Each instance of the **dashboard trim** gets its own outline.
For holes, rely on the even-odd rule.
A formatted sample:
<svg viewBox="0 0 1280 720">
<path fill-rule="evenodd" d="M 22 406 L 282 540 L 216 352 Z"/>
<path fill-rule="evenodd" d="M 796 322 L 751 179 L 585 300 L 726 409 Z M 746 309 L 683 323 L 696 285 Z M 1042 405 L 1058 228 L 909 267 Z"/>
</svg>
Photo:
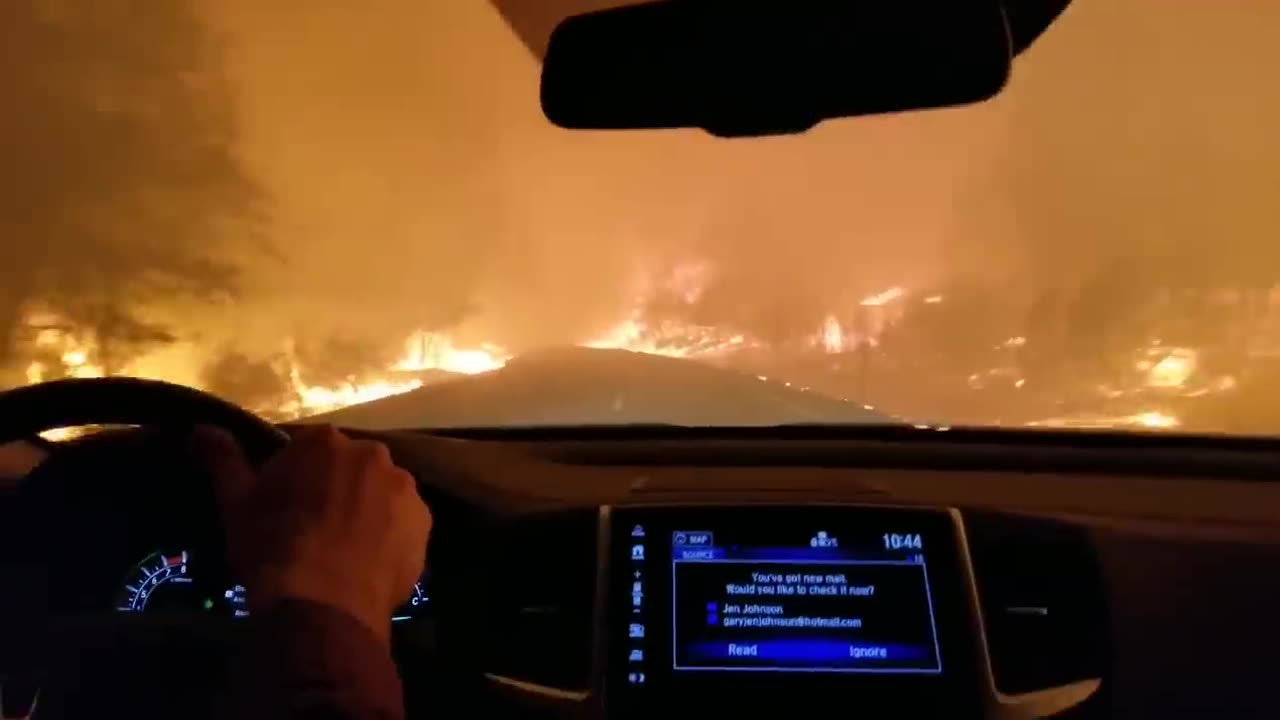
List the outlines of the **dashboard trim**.
<svg viewBox="0 0 1280 720">
<path fill-rule="evenodd" d="M 950 508 L 949 513 L 953 521 L 960 557 L 961 571 L 968 589 L 971 621 L 974 625 L 979 666 L 983 684 L 982 693 L 987 717 L 999 720 L 1032 720 L 1057 714 L 1080 704 L 1094 694 L 1102 684 L 1100 678 L 1090 678 L 1059 686 L 1013 695 L 1002 693 L 996 686 L 983 613 L 963 517 L 958 509 Z"/>
<path fill-rule="evenodd" d="M 593 636 L 587 689 L 567 689 L 548 686 L 493 673 L 485 673 L 484 677 L 494 686 L 529 700 L 540 700 L 543 704 L 564 709 L 580 710 L 585 704 L 591 713 L 602 717 L 604 713 L 604 668 L 607 634 L 599 630 L 603 627 L 606 610 L 608 581 L 608 554 L 610 546 L 611 516 L 611 506 L 603 505 L 598 508 L 596 530 L 596 573 L 592 606 Z"/>
<path fill-rule="evenodd" d="M 520 695 L 526 697 L 539 698 L 573 704 L 579 704 L 586 701 L 591 697 L 592 693 L 586 690 L 566 690 L 521 680 L 493 673 L 485 673 L 484 677 L 493 684 L 515 691 Z"/>
<path fill-rule="evenodd" d="M 9 715 L 7 704 L 4 698 L 4 682 L 0 680 L 0 720 L 27 720 L 34 717 L 39 703 L 40 695 L 40 689 L 36 688 L 29 698 L 21 698 L 16 702 L 28 701 L 25 710 L 25 714 L 19 715 Z"/>
</svg>

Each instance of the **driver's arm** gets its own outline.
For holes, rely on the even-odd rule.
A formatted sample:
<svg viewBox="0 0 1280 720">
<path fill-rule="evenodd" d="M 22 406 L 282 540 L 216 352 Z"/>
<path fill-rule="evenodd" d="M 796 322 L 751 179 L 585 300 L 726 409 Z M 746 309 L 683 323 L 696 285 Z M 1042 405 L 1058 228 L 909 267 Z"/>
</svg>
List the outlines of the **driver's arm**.
<svg viewBox="0 0 1280 720">
<path fill-rule="evenodd" d="M 239 715 L 281 718 L 397 719 L 404 717 L 400 682 L 390 654 L 390 615 L 408 594 L 422 571 L 431 518 L 410 475 L 394 465 L 383 444 L 349 439 L 328 426 L 306 429 L 255 473 L 233 440 L 219 431 L 201 430 L 194 445 L 213 473 L 233 569 L 245 580 L 250 611 L 242 657 L 235 659 L 232 670 L 241 704 Z"/>
</svg>

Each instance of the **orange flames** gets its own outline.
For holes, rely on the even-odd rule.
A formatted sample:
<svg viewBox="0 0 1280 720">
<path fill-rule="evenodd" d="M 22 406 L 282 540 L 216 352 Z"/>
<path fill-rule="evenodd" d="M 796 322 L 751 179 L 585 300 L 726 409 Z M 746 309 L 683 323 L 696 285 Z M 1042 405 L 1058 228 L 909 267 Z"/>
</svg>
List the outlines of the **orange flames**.
<svg viewBox="0 0 1280 720">
<path fill-rule="evenodd" d="M 402 354 L 382 370 L 356 373 L 333 385 L 308 381 L 306 368 L 289 346 L 279 370 L 289 383 L 286 398 L 275 407 L 253 408 L 276 419 L 294 419 L 401 394 L 423 387 L 432 372 L 473 375 L 498 370 L 509 361 L 511 355 L 496 343 L 461 344 L 451 335 L 418 330 L 405 339 Z M 164 379 L 191 385 L 200 358 L 144 356 L 121 368 L 107 368 L 93 333 L 77 327 L 51 312 L 29 313 L 25 381 L 30 384 L 66 377 L 102 377 L 110 372 Z M 723 328 L 670 320 L 653 320 L 645 314 L 651 294 L 644 290 L 626 318 L 581 344 L 587 347 L 617 349 L 674 357 L 718 361 L 737 351 L 767 347 L 759 339 Z M 807 347 L 830 354 L 850 352 L 861 346 L 876 347 L 882 333 L 902 318 L 910 298 L 932 306 L 944 302 L 943 295 L 914 295 L 901 285 L 849 302 L 817 319 Z M 1191 397 L 1232 388 L 1236 379 L 1225 375 L 1206 384 L 1198 351 L 1187 348 L 1162 346 L 1157 341 L 1138 351 L 1133 367 L 1136 380 L 1103 393 L 1107 398 L 1138 397 L 1141 392 L 1153 390 L 1170 397 Z M 1056 427 L 1122 427 L 1160 429 L 1180 427 L 1180 419 L 1162 409 L 1150 409 L 1129 414 L 1083 414 L 1048 419 L 1029 424 Z M 676 267 L 662 283 L 646 282 L 642 287 L 655 288 L 692 306 L 703 294 L 711 270 L 704 264 L 690 263 Z M 1028 339 L 1018 335 L 999 345 L 1005 350 L 1026 346 Z M 1026 381 L 1018 378 L 1013 386 L 1021 391 Z"/>
<path fill-rule="evenodd" d="M 272 416 L 291 419 L 317 414 L 414 390 L 424 385 L 421 378 L 408 376 L 435 370 L 448 373 L 473 374 L 494 370 L 503 366 L 509 357 L 501 348 L 487 343 L 475 348 L 457 347 L 449 337 L 418 330 L 405 339 L 403 354 L 385 371 L 368 377 L 351 376 L 339 385 L 326 386 L 308 383 L 305 371 L 291 351 L 286 353 L 292 397 L 275 408 L 259 408 Z M 32 358 L 25 368 L 25 381 L 30 384 L 65 378 L 85 378 L 104 377 L 109 373 L 102 361 L 97 340 L 92 332 L 77 328 L 55 313 L 33 312 L 28 315 L 25 325 L 31 331 L 29 354 Z M 148 361 L 154 358 L 143 357 L 121 368 L 117 374 L 181 381 L 192 374 L 191 368 L 181 368 Z M 48 439 L 62 439 L 82 434 L 72 429 L 59 429 L 45 433 Z"/>
<path fill-rule="evenodd" d="M 294 418 L 328 412 L 352 405 L 369 402 L 418 389 L 425 383 L 420 378 L 390 379 L 387 375 L 438 371 L 461 374 L 478 374 L 502 368 L 510 356 L 497 346 L 486 343 L 477 348 L 457 348 L 449 337 L 420 330 L 411 334 L 404 342 L 404 353 L 390 366 L 385 374 L 361 380 L 351 377 L 344 384 L 333 386 L 312 385 L 304 382 L 303 371 L 294 357 L 290 356 L 289 378 L 295 398 L 276 411 L 284 417 Z"/>
<path fill-rule="evenodd" d="M 337 385 L 312 384 L 291 348 L 286 354 L 290 397 L 277 407 L 257 409 L 276 418 L 295 419 L 412 391 L 425 385 L 419 374 L 430 371 L 463 374 L 478 374 L 502 368 L 511 355 L 493 342 L 470 347 L 459 346 L 449 335 L 418 330 L 405 339 L 403 354 L 382 371 L 350 376 Z M 745 335 L 715 327 L 670 321 L 648 323 L 643 314 L 649 292 L 642 293 L 629 317 L 582 344 L 587 347 L 616 349 L 681 358 L 713 358 L 746 347 L 759 347 L 762 343 Z M 34 357 L 26 369 L 26 381 L 31 384 L 65 377 L 102 377 L 106 374 L 93 333 L 69 326 L 65 320 L 49 312 L 29 315 L 27 326 L 34 331 Z M 674 267 L 661 286 L 687 303 L 695 303 L 703 293 L 711 272 L 705 263 L 685 263 Z M 842 326 L 834 313 L 823 318 L 810 343 L 832 353 L 847 351 L 858 341 L 855 335 Z M 144 376 L 198 385 L 188 380 L 192 369 L 142 360 L 121 369 L 120 374 Z M 861 300 L 863 306 L 880 308 L 894 303 L 907 295 L 904 289 L 896 286 Z"/>
<path fill-rule="evenodd" d="M 633 317 L 614 326 L 598 337 L 581 344 L 585 347 L 608 349 L 619 349 L 678 358 L 705 357 L 723 353 L 749 344 L 747 338 L 740 334 L 729 334 L 712 327 L 687 324 L 664 323 L 659 328 L 652 328 L 640 319 Z"/>
<path fill-rule="evenodd" d="M 32 354 L 35 358 L 26 366 L 25 375 L 28 384 L 33 384 L 57 377 L 91 378 L 105 376 L 105 369 L 97 360 L 96 343 L 91 334 L 73 331 L 59 316 L 49 313 L 34 313 L 28 318 L 27 326 L 34 330 Z"/>
</svg>

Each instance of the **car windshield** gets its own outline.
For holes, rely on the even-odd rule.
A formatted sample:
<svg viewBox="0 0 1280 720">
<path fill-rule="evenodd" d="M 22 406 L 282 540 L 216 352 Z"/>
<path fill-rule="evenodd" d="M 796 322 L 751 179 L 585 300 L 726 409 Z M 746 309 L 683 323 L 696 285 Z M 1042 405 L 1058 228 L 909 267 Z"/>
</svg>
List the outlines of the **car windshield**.
<svg viewBox="0 0 1280 720">
<path fill-rule="evenodd" d="M 1280 141 L 1280 86 L 1265 77 L 1280 61 L 1280 5 L 1268 3 L 1077 0 L 1016 64 L 1009 87 L 993 101 L 965 108 L 828 122 L 801 136 L 724 140 L 699 131 L 571 132 L 552 127 L 538 109 L 539 51 L 556 5 L 482 0 L 391 0 L 313 4 L 305 13 L 257 0 L 94 1 L 11 0 L 0 11 L 4 160 L 0 168 L 0 385 L 118 374 L 160 378 L 202 388 L 274 419 L 325 418 L 370 428 L 613 423 L 740 425 L 801 422 L 1106 428 L 1271 434 L 1280 432 Z"/>
</svg>

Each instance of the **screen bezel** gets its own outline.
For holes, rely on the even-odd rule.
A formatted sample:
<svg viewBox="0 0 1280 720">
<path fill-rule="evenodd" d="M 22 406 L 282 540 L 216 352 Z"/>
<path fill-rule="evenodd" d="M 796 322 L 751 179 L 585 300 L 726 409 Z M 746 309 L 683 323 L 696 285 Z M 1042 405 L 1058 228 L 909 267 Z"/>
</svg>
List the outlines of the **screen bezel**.
<svg viewBox="0 0 1280 720">
<path fill-rule="evenodd" d="M 695 505 L 613 507 L 611 512 L 608 591 L 605 610 L 607 628 L 605 694 L 611 717 L 673 711 L 732 713 L 741 717 L 772 716 L 795 709 L 794 700 L 846 703 L 855 696 L 861 708 L 889 708 L 916 713 L 972 707 L 980 698 L 973 614 L 960 544 L 962 535 L 950 510 L 863 505 L 745 505 L 734 507 Z M 676 672 L 671 666 L 672 642 L 669 538 L 672 530 L 693 528 L 710 529 L 728 524 L 774 526 L 780 535 L 822 529 L 837 533 L 844 527 L 908 528 L 925 536 L 927 569 L 942 667 L 942 673 L 825 673 L 701 670 Z M 643 562 L 646 595 L 654 599 L 644 607 L 646 661 L 644 686 L 628 683 L 630 641 L 626 632 L 631 620 L 631 528 L 641 523 L 653 547 Z"/>
</svg>

